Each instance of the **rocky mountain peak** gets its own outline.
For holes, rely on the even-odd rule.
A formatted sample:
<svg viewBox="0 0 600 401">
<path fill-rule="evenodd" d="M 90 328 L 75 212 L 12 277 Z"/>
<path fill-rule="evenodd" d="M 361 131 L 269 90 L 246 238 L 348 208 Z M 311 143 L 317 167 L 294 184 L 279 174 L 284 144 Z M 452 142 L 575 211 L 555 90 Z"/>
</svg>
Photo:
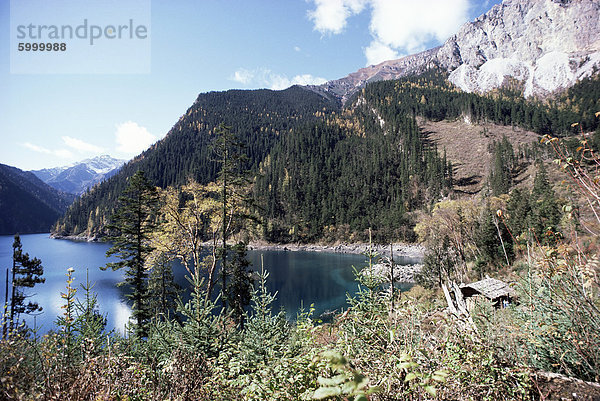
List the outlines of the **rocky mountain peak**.
<svg viewBox="0 0 600 401">
<path fill-rule="evenodd" d="M 68 193 L 77 194 L 81 194 L 97 183 L 115 174 L 125 162 L 125 160 L 115 159 L 108 155 L 103 155 L 80 161 L 67 166 L 31 171 L 35 175 L 47 184 L 57 189 Z"/>
<path fill-rule="evenodd" d="M 417 54 L 367 67 L 338 80 L 331 81 L 313 89 L 333 94 L 345 101 L 357 90 L 369 82 L 388 79 L 397 79 L 436 66 L 450 72 L 450 81 L 467 92 L 485 92 L 501 86 L 510 78 L 522 82 L 525 96 L 543 96 L 571 86 L 578 80 L 591 74 L 600 66 L 600 3 L 596 0 L 505 0 L 473 21 L 465 24 L 440 47 Z"/>
<path fill-rule="evenodd" d="M 451 71 L 450 80 L 465 91 L 485 92 L 500 86 L 510 77 L 523 82 L 526 96 L 547 94 L 573 85 L 578 79 L 591 74 L 594 68 L 600 65 L 600 2 L 593 0 L 506 0 L 474 21 L 466 24 L 439 49 L 436 56 L 440 65 Z"/>
</svg>

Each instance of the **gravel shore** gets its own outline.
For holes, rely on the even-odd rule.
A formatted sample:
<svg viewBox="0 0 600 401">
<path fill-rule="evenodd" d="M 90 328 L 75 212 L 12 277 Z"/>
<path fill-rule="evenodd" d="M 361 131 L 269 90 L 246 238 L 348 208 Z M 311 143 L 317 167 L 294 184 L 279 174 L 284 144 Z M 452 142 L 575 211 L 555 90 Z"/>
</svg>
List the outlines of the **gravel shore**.
<svg viewBox="0 0 600 401">
<path fill-rule="evenodd" d="M 258 242 L 252 242 L 248 245 L 248 249 L 253 250 L 294 251 L 324 252 L 335 253 L 363 254 L 369 249 L 369 244 L 343 244 L 331 245 L 309 244 L 273 244 Z M 399 243 L 392 245 L 394 256 L 401 256 L 420 259 L 423 258 L 425 247 L 415 244 L 409 244 Z M 372 250 L 381 256 L 389 256 L 390 250 L 389 245 L 372 245 Z"/>
</svg>

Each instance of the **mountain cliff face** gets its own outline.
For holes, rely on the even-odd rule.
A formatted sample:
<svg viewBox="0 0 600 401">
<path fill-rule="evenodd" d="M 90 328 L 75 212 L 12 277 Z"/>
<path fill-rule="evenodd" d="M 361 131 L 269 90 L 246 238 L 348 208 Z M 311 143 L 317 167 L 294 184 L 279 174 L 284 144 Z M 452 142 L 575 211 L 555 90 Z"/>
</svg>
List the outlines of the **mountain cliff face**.
<svg viewBox="0 0 600 401">
<path fill-rule="evenodd" d="M 510 79 L 518 80 L 523 86 L 525 96 L 544 96 L 570 87 L 580 79 L 589 76 L 600 67 L 600 3 L 596 0 L 506 0 L 474 21 L 464 24 L 459 31 L 441 46 L 418 54 L 364 68 L 341 79 L 328 82 L 315 89 L 332 94 L 346 101 L 352 94 L 369 82 L 403 77 L 436 66 L 450 73 L 450 81 L 463 90 L 469 92 L 485 92 L 500 87 Z"/>
<path fill-rule="evenodd" d="M 107 155 L 102 155 L 67 166 L 48 169 L 36 170 L 31 172 L 43 181 L 54 188 L 64 192 L 80 195 L 97 183 L 110 177 L 115 174 L 126 160 L 115 159 Z"/>
</svg>

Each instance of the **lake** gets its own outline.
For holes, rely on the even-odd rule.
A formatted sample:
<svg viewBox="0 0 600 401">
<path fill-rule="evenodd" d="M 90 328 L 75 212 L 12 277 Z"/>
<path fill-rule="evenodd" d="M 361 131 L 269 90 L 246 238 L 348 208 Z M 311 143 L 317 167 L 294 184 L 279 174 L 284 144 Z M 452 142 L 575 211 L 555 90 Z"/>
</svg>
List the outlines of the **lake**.
<svg viewBox="0 0 600 401">
<path fill-rule="evenodd" d="M 97 293 L 100 312 L 107 317 L 108 328 L 114 328 L 121 333 L 130 316 L 131 312 L 122 287 L 117 287 L 117 283 L 123 281 L 124 271 L 102 271 L 98 268 L 118 259 L 113 257 L 108 258 L 104 255 L 111 245 L 106 243 L 93 243 L 51 239 L 48 234 L 21 235 L 23 251 L 42 260 L 46 282 L 42 284 L 38 284 L 32 289 L 26 289 L 26 293 L 32 295 L 31 299 L 42 306 L 43 310 L 38 316 L 25 318 L 30 327 L 37 326 L 42 334 L 55 327 L 54 322 L 64 312 L 61 308 L 64 302 L 59 293 L 65 292 L 67 268 L 75 268 L 73 286 L 79 289 L 78 296 L 84 296 L 79 284 L 85 283 L 87 274 L 90 282 L 95 284 L 93 291 Z M 276 312 L 283 307 L 289 319 L 293 319 L 302 304 L 307 308 L 312 302 L 315 306 L 315 316 L 345 307 L 347 294 L 353 294 L 359 289 L 353 273 L 352 265 L 360 269 L 366 265 L 365 257 L 361 255 L 318 252 L 262 251 L 248 251 L 248 257 L 254 270 L 260 271 L 262 253 L 265 270 L 269 272 L 268 287 L 271 292 L 277 292 L 277 299 L 272 309 Z M 6 269 L 12 267 L 12 248 L 13 236 L 0 236 L 0 296 L 4 297 Z M 186 288 L 185 269 L 179 264 L 174 262 L 174 273 L 176 280 L 182 287 Z M 415 263 L 414 259 L 399 259 L 400 263 Z"/>
</svg>

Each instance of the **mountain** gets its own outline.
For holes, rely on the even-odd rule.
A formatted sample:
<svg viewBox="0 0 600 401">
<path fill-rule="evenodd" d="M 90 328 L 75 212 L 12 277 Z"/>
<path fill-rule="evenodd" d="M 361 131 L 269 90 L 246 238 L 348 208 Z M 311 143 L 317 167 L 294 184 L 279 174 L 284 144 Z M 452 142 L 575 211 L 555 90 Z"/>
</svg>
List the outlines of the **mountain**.
<svg viewBox="0 0 600 401">
<path fill-rule="evenodd" d="M 200 94 L 165 137 L 128 163 L 116 174 L 76 200 L 54 227 L 54 235 L 102 236 L 129 176 L 142 169 L 149 180 L 159 187 L 179 187 L 191 179 L 203 184 L 214 181 L 220 168 L 211 149 L 216 127 L 225 122 L 243 143 L 247 169 L 253 172 L 252 197 L 262 224 L 252 232 L 271 242 L 334 240 L 362 241 L 370 230 L 379 241 L 391 237 L 412 240 L 415 212 L 449 195 L 474 194 L 486 187 L 495 146 L 509 129 L 508 139 L 520 157 L 519 171 L 526 175 L 530 165 L 546 151 L 540 148 L 537 134 L 573 135 L 581 128 L 588 132 L 598 129 L 600 74 L 594 73 L 597 57 L 598 5 L 588 0 L 567 2 L 508 0 L 467 25 L 442 46 L 409 57 L 372 66 L 322 86 L 292 87 L 282 91 L 262 90 L 235 90 Z M 562 74 L 564 64 L 544 62 L 560 53 L 580 62 L 567 63 L 572 75 Z M 518 60 L 533 67 L 519 78 L 504 66 L 515 66 Z M 563 33 L 573 43 L 562 44 L 553 37 Z M 456 77 L 462 75 L 470 86 L 462 90 Z M 550 77 L 563 77 L 554 81 L 556 93 L 550 96 Z M 487 86 L 490 71 L 496 72 L 496 81 Z M 592 33 L 582 33 L 571 25 L 580 24 Z M 447 125 L 443 122 L 464 121 L 464 125 Z M 472 73 L 460 75 L 461 69 L 473 68 Z M 543 26 L 529 27 L 541 17 Z M 452 135 L 461 135 L 460 141 L 452 139 Z M 478 153 L 465 157 L 460 152 Z M 573 76 L 582 78 L 572 82 Z"/>
<path fill-rule="evenodd" d="M 30 171 L 43 181 L 58 190 L 69 193 L 78 195 L 83 193 L 97 183 L 114 175 L 125 162 L 125 160 L 117 159 L 111 157 L 107 155 L 102 155 L 67 166 Z"/>
<path fill-rule="evenodd" d="M 99 233 L 114 210 L 116 201 L 127 184 L 127 178 L 142 169 L 155 185 L 162 187 L 184 185 L 190 178 L 204 184 L 215 180 L 219 169 L 214 159 L 210 145 L 216 128 L 223 122 L 244 141 L 247 160 L 246 168 L 256 170 L 277 142 L 296 128 L 340 109 L 340 101 L 307 90 L 297 85 L 281 91 L 263 90 L 233 90 L 200 94 L 192 105 L 180 118 L 163 139 L 123 166 L 117 174 L 96 186 L 76 200 L 56 226 L 55 235 L 83 234 L 93 236 Z"/>
<path fill-rule="evenodd" d="M 53 224 L 66 210 L 69 205 L 74 199 L 74 195 L 61 192 L 47 185 L 33 174 L 8 165 L 0 164 L 0 235 L 9 235 L 17 233 L 25 233 L 48 232 Z"/>
<path fill-rule="evenodd" d="M 313 90 L 331 94 L 345 102 L 358 90 L 370 82 L 400 78 L 436 67 L 448 72 L 449 80 L 464 91 L 484 93 L 514 81 L 518 82 L 525 96 L 545 96 L 573 86 L 578 80 L 589 76 L 600 67 L 600 3 L 596 0 L 506 0 L 475 20 L 465 24 L 441 46 L 421 53 L 367 67 L 340 79 L 331 81 L 319 86 L 312 86 Z"/>
</svg>

